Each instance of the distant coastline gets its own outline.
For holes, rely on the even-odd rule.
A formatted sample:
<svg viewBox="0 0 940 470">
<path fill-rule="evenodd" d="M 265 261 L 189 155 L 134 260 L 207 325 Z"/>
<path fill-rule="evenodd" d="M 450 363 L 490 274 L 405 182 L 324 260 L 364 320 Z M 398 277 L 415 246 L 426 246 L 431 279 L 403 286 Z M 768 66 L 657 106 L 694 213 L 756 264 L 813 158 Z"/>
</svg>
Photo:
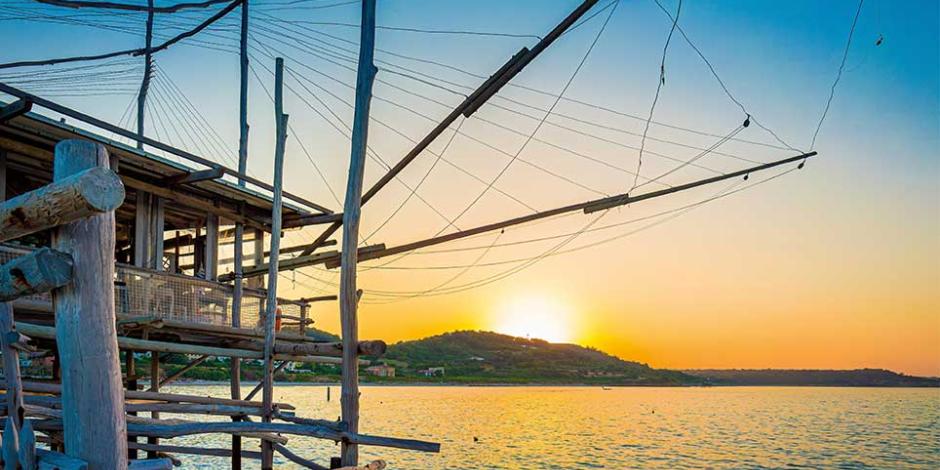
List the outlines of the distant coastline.
<svg viewBox="0 0 940 470">
<path fill-rule="evenodd" d="M 361 384 L 369 386 L 475 386 L 662 387 L 746 386 L 878 387 L 940 387 L 940 378 L 910 376 L 883 369 L 829 370 L 767 369 L 726 369 L 674 370 L 653 368 L 646 364 L 625 360 L 596 349 L 572 344 L 559 344 L 537 339 L 522 338 L 484 331 L 458 331 L 417 340 L 400 342 L 389 346 L 381 357 L 365 357 L 370 363 L 360 369 Z M 280 385 L 301 384 L 329 386 L 338 384 L 341 372 L 335 364 L 294 363 L 276 374 L 275 379 Z M 214 358 L 186 371 L 177 383 L 200 384 L 229 384 L 230 365 L 227 359 Z M 241 369 L 243 381 L 259 380 L 262 374 L 260 361 L 243 360 Z M 163 361 L 163 373 L 169 375 L 181 370 L 191 359 L 181 355 L 172 355 Z M 143 356 L 137 359 L 137 376 L 149 376 L 149 358 Z M 317 330 L 318 340 L 336 341 L 336 336 Z"/>
</svg>

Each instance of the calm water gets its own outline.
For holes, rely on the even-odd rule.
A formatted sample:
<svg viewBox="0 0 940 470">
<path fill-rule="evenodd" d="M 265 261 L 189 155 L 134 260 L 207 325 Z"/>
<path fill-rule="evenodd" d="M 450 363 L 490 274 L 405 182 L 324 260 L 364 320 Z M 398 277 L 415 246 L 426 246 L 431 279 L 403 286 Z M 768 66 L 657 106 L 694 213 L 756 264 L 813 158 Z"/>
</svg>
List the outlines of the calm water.
<svg viewBox="0 0 940 470">
<path fill-rule="evenodd" d="M 362 432 L 439 441 L 443 449 L 439 455 L 380 448 L 362 448 L 364 459 L 384 458 L 392 469 L 702 468 L 824 467 L 829 468 L 940 468 L 940 389 L 810 388 L 618 388 L 612 389 L 570 387 L 364 387 L 362 391 Z M 299 415 L 332 419 L 340 415 L 337 388 L 333 387 L 333 401 L 326 402 L 326 386 L 278 386 L 275 399 L 297 405 Z M 295 452 L 325 464 L 340 450 L 330 442 L 293 436 L 288 446 Z M 181 455 L 185 468 L 223 468 L 229 460 Z M 225 396 L 228 386 L 173 386 L 174 391 Z M 229 437 L 176 438 L 174 442 L 228 447 Z M 288 462 L 276 460 L 277 468 L 297 468 Z M 244 448 L 256 449 L 257 441 L 249 441 Z"/>
</svg>

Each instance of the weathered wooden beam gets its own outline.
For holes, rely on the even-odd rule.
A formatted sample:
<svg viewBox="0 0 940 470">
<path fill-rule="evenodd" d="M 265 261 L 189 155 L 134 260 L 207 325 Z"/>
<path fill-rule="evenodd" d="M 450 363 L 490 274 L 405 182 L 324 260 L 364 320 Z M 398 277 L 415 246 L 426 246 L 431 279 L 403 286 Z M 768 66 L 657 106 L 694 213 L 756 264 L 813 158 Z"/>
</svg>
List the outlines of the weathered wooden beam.
<svg viewBox="0 0 940 470">
<path fill-rule="evenodd" d="M 339 251 L 332 250 L 305 256 L 299 256 L 295 258 L 279 260 L 279 271 L 283 271 L 295 269 L 301 267 L 324 263 L 327 260 L 338 259 L 340 255 Z M 243 276 L 247 278 L 267 274 L 269 267 L 269 263 L 265 263 L 244 269 Z M 385 244 L 378 244 L 364 247 L 358 249 L 360 256 L 364 256 L 368 253 L 385 250 Z M 219 282 L 227 282 L 232 280 L 233 274 L 227 274 L 219 277 Z"/>
<path fill-rule="evenodd" d="M 33 103 L 29 98 L 22 98 L 1 108 L 0 109 L 0 123 L 4 123 L 18 116 L 25 114 L 31 110 Z"/>
<path fill-rule="evenodd" d="M 21 297 L 46 292 L 66 284 L 72 280 L 72 259 L 70 255 L 47 248 L 41 248 L 13 260 L 0 266 L 0 301 L 6 302 Z"/>
<path fill-rule="evenodd" d="M 117 338 L 117 345 L 124 349 L 139 351 L 155 351 L 167 353 L 195 354 L 222 357 L 235 357 L 245 359 L 264 359 L 263 351 L 207 346 L 139 339 L 121 336 Z M 16 326 L 19 331 L 31 337 L 49 339 L 56 339 L 54 328 L 35 324 L 17 322 Z M 341 362 L 340 358 L 308 355 L 276 354 L 275 359 L 297 362 L 337 364 Z"/>
<path fill-rule="evenodd" d="M 283 228 L 287 229 L 322 224 L 338 222 L 342 221 L 343 214 L 340 213 L 336 214 L 321 214 L 286 217 L 283 223 Z"/>
<path fill-rule="evenodd" d="M 232 450 L 223 448 L 213 448 L 170 445 L 163 444 L 157 445 L 145 444 L 141 443 L 139 444 L 129 444 L 130 448 L 139 450 L 163 452 L 178 454 L 203 455 L 205 456 L 228 457 L 232 456 Z M 261 459 L 261 453 L 254 451 L 241 451 L 241 457 L 251 459 Z"/>
<path fill-rule="evenodd" d="M 198 182 L 216 179 L 223 177 L 225 173 L 221 166 L 209 169 L 194 171 L 168 177 L 163 180 L 163 184 L 169 186 L 173 186 L 185 184 L 190 184 Z"/>
<path fill-rule="evenodd" d="M 124 392 L 127 399 L 138 400 L 163 401 L 177 403 L 186 403 L 209 404 L 241 406 L 260 407 L 262 403 L 253 401 L 218 398 L 195 395 L 177 394 L 160 392 L 136 391 L 128 390 Z M 24 381 L 22 390 L 35 393 L 56 394 L 61 394 L 62 390 L 61 385 L 52 383 Z M 278 403 L 277 408 L 281 410 L 294 410 L 293 406 L 286 403 Z M 5 384 L 0 386 L 5 389 Z"/>
<path fill-rule="evenodd" d="M 3 202 L 0 206 L 0 242 L 9 240 L 95 215 L 112 211 L 122 204 L 125 196 L 123 185 L 117 175 L 106 167 L 94 167 L 63 177 L 46 186 Z"/>
<path fill-rule="evenodd" d="M 366 253 L 360 252 L 360 261 L 364 261 L 407 252 L 509 227 L 573 212 L 583 211 L 588 213 L 651 199 L 709 184 L 746 175 L 785 164 L 803 160 L 818 154 L 814 151 L 742 170 L 656 191 L 633 196 L 627 194 L 583 202 L 539 212 L 455 232 L 440 236 Z M 337 268 L 341 261 L 340 256 L 333 255 L 329 257 L 319 257 L 315 259 L 301 257 L 295 258 L 294 268 L 323 263 L 327 268 Z"/>
<path fill-rule="evenodd" d="M 60 226 L 53 232 L 53 248 L 71 255 L 73 262 L 73 282 L 55 290 L 53 298 L 56 315 L 55 337 L 62 364 L 62 392 L 64 433 L 67 454 L 85 461 L 93 468 L 126 468 L 127 455 L 123 444 L 127 439 L 118 345 L 116 339 L 114 285 L 115 216 L 112 210 L 97 215 Z M 107 170 L 110 161 L 104 146 L 81 140 L 65 140 L 55 145 L 54 182 L 60 182 L 87 169 L 98 167 Z M 116 193 L 123 201 L 123 186 L 111 184 L 98 189 L 112 191 L 111 203 Z M 89 367 L 89 361 L 94 361 L 94 367 Z"/>
<path fill-rule="evenodd" d="M 217 433 L 229 434 L 234 433 L 272 433 L 303 436 L 336 441 L 349 441 L 357 444 L 404 449 L 435 453 L 440 451 L 440 444 L 426 441 L 385 437 L 339 431 L 323 426 L 295 424 L 291 423 L 235 422 L 223 422 L 188 423 L 182 424 L 153 424 L 129 423 L 128 432 L 136 435 L 153 436 L 164 438 L 173 438 L 191 435 Z"/>
<path fill-rule="evenodd" d="M 338 295 L 326 295 L 322 296 L 319 296 L 303 298 L 299 299 L 300 302 L 309 303 L 327 301 L 333 301 L 338 299 Z"/>
</svg>

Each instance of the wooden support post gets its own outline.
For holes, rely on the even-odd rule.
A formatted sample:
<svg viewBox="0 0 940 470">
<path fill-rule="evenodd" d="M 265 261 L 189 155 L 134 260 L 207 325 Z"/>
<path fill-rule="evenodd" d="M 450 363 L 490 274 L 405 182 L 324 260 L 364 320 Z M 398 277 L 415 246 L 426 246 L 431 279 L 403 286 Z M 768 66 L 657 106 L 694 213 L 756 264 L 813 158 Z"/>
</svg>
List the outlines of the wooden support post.
<svg viewBox="0 0 940 470">
<path fill-rule="evenodd" d="M 300 319 L 301 317 L 299 329 L 301 335 L 306 335 L 306 329 L 308 318 L 309 304 L 305 302 L 300 304 Z"/>
<path fill-rule="evenodd" d="M 367 147 L 369 118 L 373 84 L 377 70 L 373 62 L 375 34 L 375 0 L 362 0 L 360 49 L 359 53 L 355 107 L 350 163 L 343 215 L 342 265 L 340 284 L 340 308 L 343 349 L 341 407 L 343 420 L 351 433 L 358 433 L 359 415 L 357 287 L 356 277 L 358 252 L 358 241 L 365 156 Z M 345 440 L 342 444 L 342 463 L 347 466 L 356 466 L 358 462 L 358 446 Z"/>
<path fill-rule="evenodd" d="M 219 244 L 219 216 L 212 214 L 207 214 L 206 225 L 206 239 L 204 257 L 205 255 L 205 271 L 206 279 L 211 280 L 215 280 L 218 274 Z"/>
<path fill-rule="evenodd" d="M 239 137 L 238 184 L 242 187 L 246 187 L 246 182 L 241 176 L 247 173 L 249 127 L 247 119 L 248 103 L 249 57 L 248 53 L 249 25 L 249 0 L 243 0 L 241 6 L 241 18 L 239 52 Z M 235 230 L 234 265 L 235 274 L 231 325 L 236 328 L 240 328 L 242 298 L 244 283 L 242 277 L 244 241 L 244 225 L 236 222 Z M 240 359 L 232 357 L 231 362 L 231 399 L 241 399 L 241 386 Z M 240 436 L 232 435 L 231 469 L 241 469 L 242 451 L 242 442 Z"/>
<path fill-rule="evenodd" d="M 152 54 L 151 50 L 152 46 L 154 15 L 154 0 L 148 0 L 147 11 L 146 31 L 145 38 L 144 71 L 141 86 L 138 94 L 137 109 L 137 133 L 139 137 L 144 137 L 145 131 L 145 116 L 146 102 L 152 71 Z M 137 149 L 143 149 L 143 142 L 138 139 L 137 144 Z"/>
<path fill-rule="evenodd" d="M 22 426 L 24 415 L 23 393 L 19 363 L 19 351 L 11 344 L 10 339 L 15 332 L 12 303 L 8 302 L 0 302 L 0 346 L 2 346 L 4 376 L 6 380 L 7 391 L 6 396 L 6 405 L 7 415 L 13 419 L 14 426 L 18 429 Z"/>
<path fill-rule="evenodd" d="M 252 267 L 261 267 L 264 263 L 264 232 L 261 230 L 255 230 L 253 245 Z M 260 289 L 264 287 L 264 280 L 263 276 L 252 278 L 247 280 L 248 287 L 253 288 Z"/>
<path fill-rule="evenodd" d="M 158 351 L 150 351 L 150 357 L 151 361 L 150 374 L 151 386 L 149 391 L 154 392 L 159 392 L 160 386 L 160 355 Z M 155 437 L 148 437 L 147 441 L 148 444 L 157 445 L 159 444 L 159 438 Z M 157 451 L 148 451 L 147 456 L 148 459 L 158 458 Z M 156 411 L 151 411 L 151 419 L 160 419 L 160 413 Z"/>
<path fill-rule="evenodd" d="M 113 279 L 114 275 L 115 214 L 111 211 L 61 226 L 53 234 L 53 245 L 57 250 L 70 254 L 73 259 L 73 282 L 56 290 L 53 296 L 56 315 L 56 341 L 62 362 L 62 401 L 64 434 L 67 455 L 87 461 L 90 469 L 122 469 L 128 465 L 125 446 L 115 444 L 126 442 L 127 434 L 117 341 Z M 68 140 L 56 144 L 53 181 L 59 181 L 88 168 L 109 166 L 109 158 L 104 147 L 88 141 Z"/>
<path fill-rule="evenodd" d="M 51 228 L 86 217 L 111 211 L 120 206 L 124 199 L 124 188 L 119 177 L 105 167 L 88 169 L 77 173 L 30 192 L 15 197 L 0 204 L 0 242 L 17 238 Z"/>
<path fill-rule="evenodd" d="M 136 363 L 135 360 L 134 351 L 130 350 L 125 350 L 126 389 L 129 390 L 137 391 Z M 129 445 L 128 450 L 128 459 L 137 459 L 138 455 L 137 449 Z M 137 436 L 128 436 L 128 443 L 137 443 Z M 137 416 L 137 412 L 128 412 L 128 415 Z"/>
<path fill-rule="evenodd" d="M 278 264 L 282 219 L 282 198 L 283 168 L 288 117 L 283 111 L 283 80 L 284 64 L 282 58 L 276 58 L 275 71 L 275 102 L 276 142 L 274 168 L 274 192 L 272 212 L 272 228 L 270 244 L 270 257 L 266 306 L 264 320 L 265 341 L 264 346 L 264 371 L 262 400 L 264 413 L 262 417 L 263 422 L 270 423 L 273 417 L 273 370 L 277 297 Z M 262 470 L 269 470 L 273 469 L 273 445 L 267 441 L 262 441 Z"/>
<path fill-rule="evenodd" d="M 163 261 L 164 249 L 165 211 L 164 199 L 154 195 L 152 198 L 151 210 L 150 237 L 152 243 L 150 261 L 148 267 L 157 271 L 164 271 Z"/>
<path fill-rule="evenodd" d="M 152 195 L 145 191 L 138 190 L 136 193 L 136 204 L 134 234 L 134 265 L 140 267 L 149 267 L 150 263 L 152 243 L 151 235 L 152 209 Z"/>
</svg>

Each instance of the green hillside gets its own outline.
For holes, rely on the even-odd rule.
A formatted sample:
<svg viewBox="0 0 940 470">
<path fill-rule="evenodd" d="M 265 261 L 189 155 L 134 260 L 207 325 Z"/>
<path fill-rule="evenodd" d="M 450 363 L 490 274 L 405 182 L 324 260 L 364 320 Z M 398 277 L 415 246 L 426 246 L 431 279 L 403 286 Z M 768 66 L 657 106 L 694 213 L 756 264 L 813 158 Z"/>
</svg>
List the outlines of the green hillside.
<svg viewBox="0 0 940 470">
<path fill-rule="evenodd" d="M 401 342 L 391 345 L 383 358 L 396 367 L 397 378 L 422 377 L 419 371 L 431 367 L 443 367 L 445 371 L 443 380 L 449 382 L 502 383 L 580 383 L 622 385 L 677 385 L 697 383 L 697 379 L 680 372 L 653 369 L 644 364 L 626 361 L 598 350 L 571 344 L 557 344 L 535 339 L 528 339 L 481 331 L 457 331 L 413 341 Z"/>
</svg>

